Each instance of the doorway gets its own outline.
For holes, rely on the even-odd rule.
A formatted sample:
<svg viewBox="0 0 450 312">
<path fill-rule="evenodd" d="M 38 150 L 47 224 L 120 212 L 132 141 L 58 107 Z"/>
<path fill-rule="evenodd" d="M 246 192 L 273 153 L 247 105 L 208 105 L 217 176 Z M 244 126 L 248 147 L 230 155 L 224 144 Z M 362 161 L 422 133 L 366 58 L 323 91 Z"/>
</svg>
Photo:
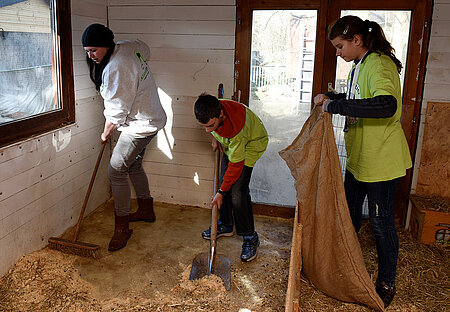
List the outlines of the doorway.
<svg viewBox="0 0 450 312">
<path fill-rule="evenodd" d="M 361 0 L 311 1 L 294 3 L 288 0 L 271 1 L 237 0 L 237 20 L 234 98 L 247 105 L 261 117 L 269 133 L 269 147 L 255 167 L 251 189 L 252 200 L 257 203 L 272 206 L 281 206 L 294 207 L 296 202 L 293 178 L 284 162 L 278 155 L 278 151 L 289 145 L 299 132 L 310 111 L 312 100 L 315 94 L 328 92 L 329 88 L 339 89 L 346 76 L 346 69 L 338 61 L 333 47 L 326 38 L 329 25 L 341 16 L 351 14 L 379 22 L 383 29 L 392 36 L 388 38 L 396 48 L 396 54 L 404 63 L 402 78 L 405 82 L 403 86 L 403 108 L 402 123 L 412 155 L 415 147 L 421 96 L 431 13 L 432 1 L 399 0 L 394 2 L 383 0 L 373 3 Z M 397 196 L 396 215 L 404 223 L 411 179 L 411 171 L 400 183 Z M 340 158 L 345 161 L 345 153 Z M 336 135 L 338 146 L 340 138 Z M 341 132 L 336 128 L 336 134 Z"/>
</svg>

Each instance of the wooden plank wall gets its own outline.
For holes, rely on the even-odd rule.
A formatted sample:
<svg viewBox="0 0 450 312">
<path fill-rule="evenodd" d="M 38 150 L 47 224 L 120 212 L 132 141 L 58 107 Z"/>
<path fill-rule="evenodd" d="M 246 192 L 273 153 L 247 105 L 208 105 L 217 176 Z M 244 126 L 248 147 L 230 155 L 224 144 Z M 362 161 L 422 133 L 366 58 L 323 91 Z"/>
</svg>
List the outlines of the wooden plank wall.
<svg viewBox="0 0 450 312">
<path fill-rule="evenodd" d="M 420 173 L 422 152 L 428 152 L 422 150 L 425 129 L 427 121 L 428 102 L 450 102 L 450 0 L 435 0 L 433 10 L 430 41 L 428 49 L 428 57 L 426 67 L 425 81 L 421 112 L 417 145 L 415 156 L 413 176 L 411 188 L 411 193 L 415 194 L 417 190 L 418 180 Z M 406 224 L 409 225 L 409 212 Z M 442 181 L 446 185 L 450 181 Z M 411 211 L 411 203 L 408 210 Z M 436 158 L 437 161 L 442 158 Z"/>
<path fill-rule="evenodd" d="M 450 188 L 447 186 L 450 178 L 450 113 L 450 102 L 427 102 L 427 112 L 424 132 L 423 135 L 423 144 L 421 154 L 420 168 L 418 172 L 418 177 L 417 181 L 416 194 L 424 196 L 434 196 L 438 195 L 450 200 Z"/>
<path fill-rule="evenodd" d="M 49 5 L 43 1 L 39 0 L 29 0 L 27 1 L 18 3 L 2 7 L 0 7 L 0 27 L 6 32 L 27 32 L 50 33 Z"/>
<path fill-rule="evenodd" d="M 48 237 L 57 236 L 76 223 L 100 148 L 99 137 L 103 129 L 102 101 L 90 82 L 80 42 L 81 33 L 87 25 L 93 22 L 106 22 L 107 14 L 107 0 L 78 0 L 72 1 L 72 13 L 76 111 L 76 124 L 42 135 L 34 137 L 0 149 L 0 277 L 23 255 L 46 246 Z M 87 213 L 106 201 L 110 196 L 107 174 L 108 153 L 105 153 L 91 196 L 87 209 Z"/>
<path fill-rule="evenodd" d="M 149 178 L 152 196 L 158 201 L 206 207 L 210 203 L 213 187 L 214 157 L 211 148 L 211 136 L 198 126 L 193 113 L 193 104 L 200 93 L 205 91 L 216 96 L 219 82 L 224 84 L 225 98 L 231 98 L 234 72 L 235 10 L 235 0 L 110 0 L 108 10 L 109 27 L 115 32 L 116 40 L 141 39 L 151 47 L 150 67 L 160 90 L 161 97 L 168 117 L 168 123 L 166 127 L 148 147 L 144 165 Z"/>
</svg>

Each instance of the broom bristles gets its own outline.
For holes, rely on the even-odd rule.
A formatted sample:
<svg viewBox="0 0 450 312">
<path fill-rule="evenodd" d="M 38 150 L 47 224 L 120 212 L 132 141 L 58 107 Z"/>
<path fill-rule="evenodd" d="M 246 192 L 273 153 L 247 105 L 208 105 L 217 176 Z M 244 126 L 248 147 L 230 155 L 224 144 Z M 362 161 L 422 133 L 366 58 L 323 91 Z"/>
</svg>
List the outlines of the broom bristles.
<svg viewBox="0 0 450 312">
<path fill-rule="evenodd" d="M 73 241 L 55 237 L 51 237 L 48 241 L 49 243 L 49 247 L 52 249 L 58 250 L 65 253 L 69 254 L 73 254 L 86 257 L 97 259 L 100 255 L 99 251 L 101 246 L 97 245 L 78 241 L 74 242 Z"/>
</svg>

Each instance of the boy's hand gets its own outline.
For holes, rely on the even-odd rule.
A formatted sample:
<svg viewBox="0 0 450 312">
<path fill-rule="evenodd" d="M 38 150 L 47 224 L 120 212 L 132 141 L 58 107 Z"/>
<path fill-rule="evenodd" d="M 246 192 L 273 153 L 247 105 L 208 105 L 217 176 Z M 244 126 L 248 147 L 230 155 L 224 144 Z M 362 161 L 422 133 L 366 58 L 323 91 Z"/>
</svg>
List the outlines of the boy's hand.
<svg viewBox="0 0 450 312">
<path fill-rule="evenodd" d="M 220 211 L 223 201 L 223 195 L 219 193 L 216 193 L 211 203 L 210 207 L 213 208 L 214 204 L 215 206 L 215 203 Z"/>
<path fill-rule="evenodd" d="M 218 148 L 220 152 L 223 152 L 223 148 L 221 144 L 214 138 L 212 140 L 212 146 L 214 153 Z M 220 210 L 220 207 L 219 208 Z"/>
</svg>

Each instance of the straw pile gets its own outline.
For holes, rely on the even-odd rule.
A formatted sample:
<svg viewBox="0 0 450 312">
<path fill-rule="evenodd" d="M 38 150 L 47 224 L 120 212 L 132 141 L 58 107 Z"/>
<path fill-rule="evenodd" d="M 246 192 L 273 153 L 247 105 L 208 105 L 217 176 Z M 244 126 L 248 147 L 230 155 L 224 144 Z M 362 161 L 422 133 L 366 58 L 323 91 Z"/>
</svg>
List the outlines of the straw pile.
<svg viewBox="0 0 450 312">
<path fill-rule="evenodd" d="M 411 199 L 418 208 L 425 210 L 435 211 L 437 212 L 450 213 L 450 201 L 444 198 L 437 196 L 422 196 L 415 194 L 410 195 Z"/>
<path fill-rule="evenodd" d="M 197 281 L 189 281 L 187 277 L 191 267 L 183 268 L 178 284 L 168 293 L 157 293 L 155 297 L 150 298 L 130 297 L 105 300 L 96 293 L 95 287 L 84 280 L 73 264 L 77 257 L 46 249 L 24 256 L 18 262 L 8 273 L 0 279 L 0 311 L 4 312 L 33 311 L 37 312 L 44 311 L 162 311 L 166 312 L 201 311 L 222 312 L 237 311 L 251 311 L 255 312 L 284 311 L 283 303 L 286 290 L 289 265 L 289 250 L 280 249 L 279 246 L 272 246 L 266 252 L 262 251 L 252 265 L 232 267 L 232 288 L 230 292 L 225 291 L 220 279 L 213 276 Z M 450 311 L 450 245 L 423 245 L 416 242 L 407 231 L 399 228 L 400 251 L 397 278 L 397 294 L 387 311 Z M 341 302 L 327 296 L 316 289 L 302 276 L 300 304 L 301 311 L 371 311 L 371 309 L 354 304 Z M 369 223 L 365 220 L 359 236 L 368 271 L 374 282 L 376 278 L 377 258 L 373 235 Z M 245 302 L 245 307 L 249 310 L 239 310 L 243 307 L 237 302 Z M 272 249 L 278 249 L 277 254 L 269 253 Z"/>
<path fill-rule="evenodd" d="M 429 245 L 419 244 L 408 231 L 398 227 L 399 244 L 400 248 L 396 282 L 397 293 L 387 311 L 400 311 L 404 312 L 425 311 L 450 311 L 450 245 Z M 302 278 L 300 305 L 301 311 L 372 311 L 372 309 L 348 303 L 342 303 L 327 296 L 317 290 L 307 280 Z M 361 246 L 367 269 L 374 283 L 377 275 L 377 253 L 373 233 L 368 220 L 364 220 L 359 236 Z"/>
</svg>

